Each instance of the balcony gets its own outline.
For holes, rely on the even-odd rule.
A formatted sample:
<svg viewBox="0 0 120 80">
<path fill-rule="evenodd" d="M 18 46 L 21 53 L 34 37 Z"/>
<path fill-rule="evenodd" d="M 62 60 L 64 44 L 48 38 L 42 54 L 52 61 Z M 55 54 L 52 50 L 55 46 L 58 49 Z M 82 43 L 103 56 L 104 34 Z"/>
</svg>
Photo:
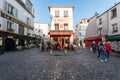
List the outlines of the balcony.
<svg viewBox="0 0 120 80">
<path fill-rule="evenodd" d="M 113 30 L 112 33 L 113 34 L 118 32 L 118 30 Z"/>
<path fill-rule="evenodd" d="M 14 32 L 14 29 L 12 28 L 7 28 L 7 31 L 12 32 Z"/>
</svg>

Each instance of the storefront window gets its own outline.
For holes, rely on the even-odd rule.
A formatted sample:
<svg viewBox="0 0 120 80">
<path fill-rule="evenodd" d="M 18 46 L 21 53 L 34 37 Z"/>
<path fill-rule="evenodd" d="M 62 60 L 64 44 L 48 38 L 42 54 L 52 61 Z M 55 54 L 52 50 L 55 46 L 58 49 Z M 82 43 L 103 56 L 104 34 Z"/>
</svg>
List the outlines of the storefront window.
<svg viewBox="0 0 120 80">
<path fill-rule="evenodd" d="M 24 44 L 28 44 L 27 43 L 26 39 Z"/>
<path fill-rule="evenodd" d="M 16 39 L 16 45 L 18 45 L 18 41 L 20 40 Z"/>
<path fill-rule="evenodd" d="M 3 44 L 3 41 L 1 37 L 0 39 L 0 46 L 4 45 Z"/>
</svg>

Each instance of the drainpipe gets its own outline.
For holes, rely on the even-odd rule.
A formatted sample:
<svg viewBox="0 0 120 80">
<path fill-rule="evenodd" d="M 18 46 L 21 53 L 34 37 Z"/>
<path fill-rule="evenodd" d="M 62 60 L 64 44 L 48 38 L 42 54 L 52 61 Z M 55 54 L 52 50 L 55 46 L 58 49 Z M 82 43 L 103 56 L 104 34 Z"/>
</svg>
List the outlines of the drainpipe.
<svg viewBox="0 0 120 80">
<path fill-rule="evenodd" d="M 109 19 L 108 10 L 107 12 L 107 35 L 106 38 L 109 34 Z"/>
<path fill-rule="evenodd" d="M 109 35 L 109 19 L 108 10 L 107 13 L 107 35 Z"/>
</svg>

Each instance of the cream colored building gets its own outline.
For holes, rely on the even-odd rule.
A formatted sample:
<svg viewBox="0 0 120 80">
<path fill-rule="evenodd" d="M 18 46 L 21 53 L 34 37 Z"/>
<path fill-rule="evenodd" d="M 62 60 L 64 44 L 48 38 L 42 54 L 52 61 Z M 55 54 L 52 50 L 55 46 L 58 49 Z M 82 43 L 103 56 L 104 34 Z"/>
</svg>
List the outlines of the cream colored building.
<svg viewBox="0 0 120 80">
<path fill-rule="evenodd" d="M 61 39 L 65 39 L 65 38 L 69 40 L 70 44 L 74 43 L 73 42 L 73 13 L 74 7 L 72 6 L 49 6 L 50 15 L 51 19 L 50 32 L 51 39 L 54 40 L 55 37 L 59 38 L 57 40 Z M 62 41 L 63 43 L 63 40 Z"/>
</svg>

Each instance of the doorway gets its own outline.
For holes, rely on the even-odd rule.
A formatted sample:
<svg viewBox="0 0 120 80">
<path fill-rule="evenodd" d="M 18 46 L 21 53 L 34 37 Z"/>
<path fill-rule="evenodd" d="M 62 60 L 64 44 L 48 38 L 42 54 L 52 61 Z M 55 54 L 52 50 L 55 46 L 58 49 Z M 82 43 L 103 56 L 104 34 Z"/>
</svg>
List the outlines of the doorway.
<svg viewBox="0 0 120 80">
<path fill-rule="evenodd" d="M 14 51 L 15 49 L 15 40 L 12 38 L 6 38 L 5 43 L 5 50 L 8 51 Z"/>
</svg>

